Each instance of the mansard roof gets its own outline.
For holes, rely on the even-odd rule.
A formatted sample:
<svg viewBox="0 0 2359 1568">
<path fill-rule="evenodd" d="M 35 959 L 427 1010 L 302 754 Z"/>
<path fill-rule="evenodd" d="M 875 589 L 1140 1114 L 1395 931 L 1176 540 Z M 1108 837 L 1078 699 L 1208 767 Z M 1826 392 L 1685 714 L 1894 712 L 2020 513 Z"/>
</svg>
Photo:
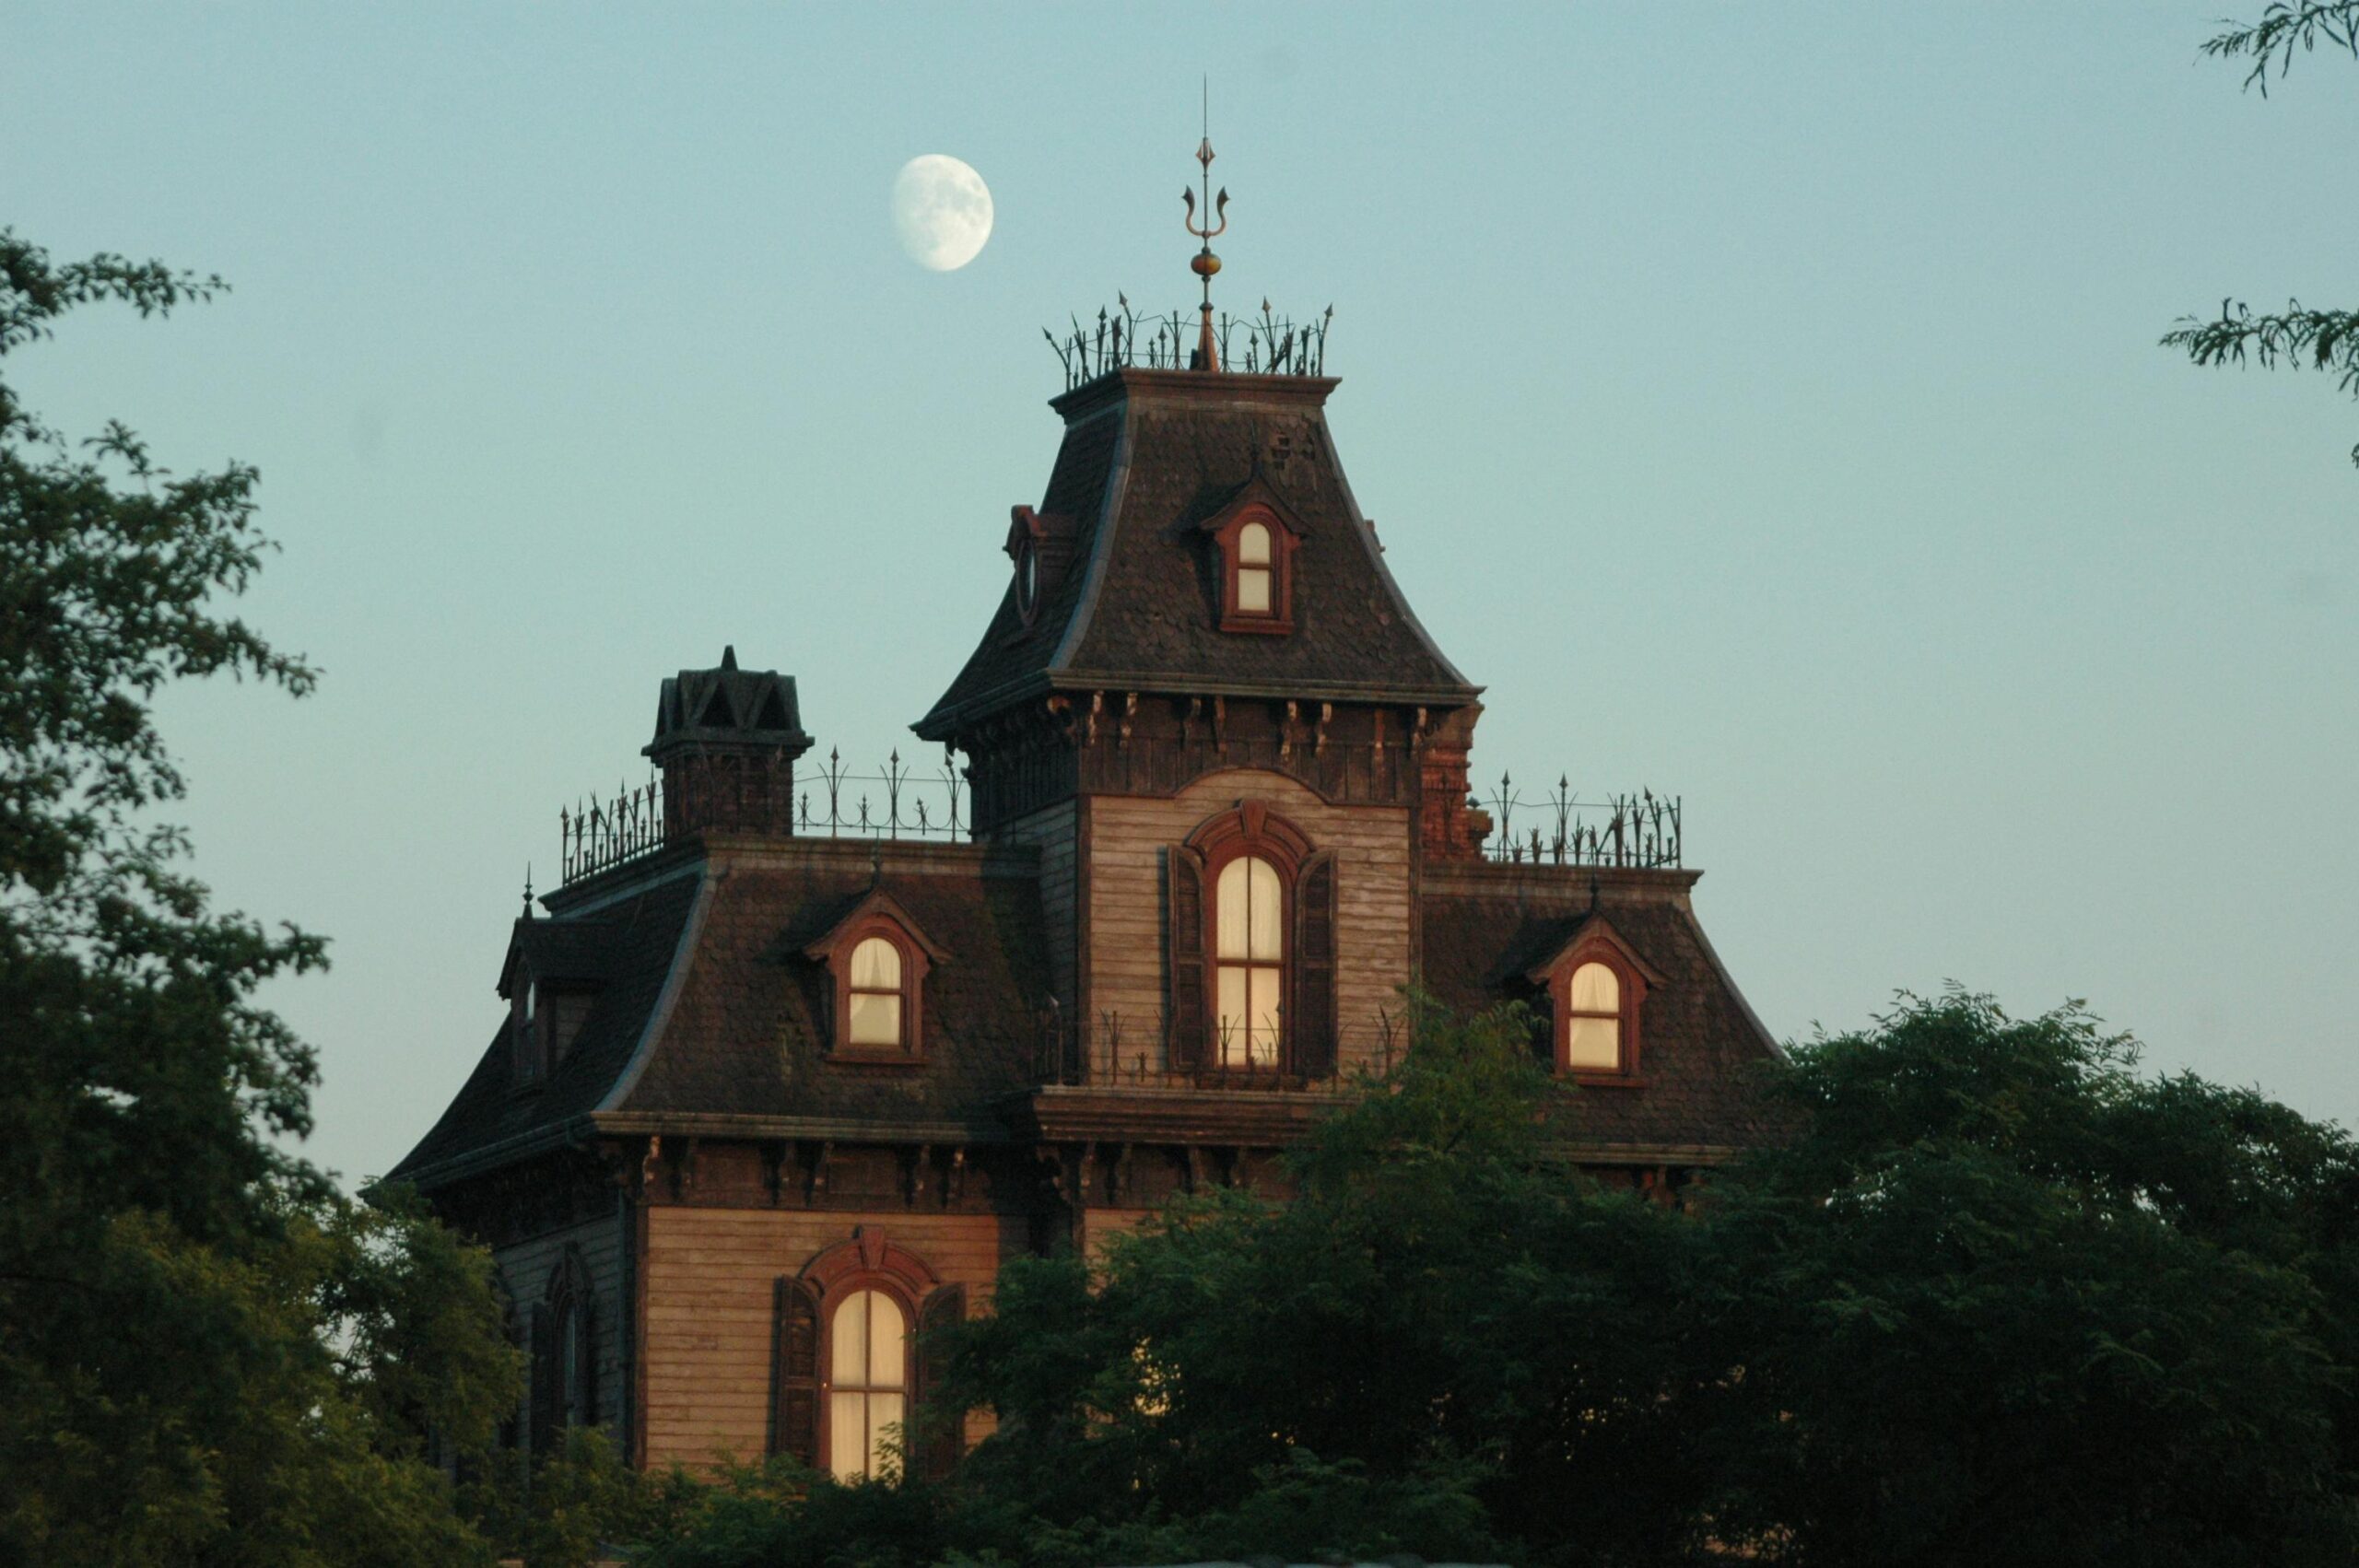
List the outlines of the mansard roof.
<svg viewBox="0 0 2359 1568">
<path fill-rule="evenodd" d="M 1604 929 L 1649 972 L 1643 1020 L 1643 1087 L 1605 1086 L 1578 1090 L 1574 1141 L 1604 1156 L 1612 1151 L 1726 1151 L 1772 1141 L 1786 1130 L 1778 1105 L 1763 1092 L 1762 1074 L 1783 1053 L 1736 988 L 1696 920 L 1688 895 L 1697 872 L 1474 863 L 1427 867 L 1419 902 L 1424 981 L 1438 1000 L 1470 1013 L 1509 1000 L 1540 1001 L 1541 989 L 1532 977 L 1581 936 Z"/>
<path fill-rule="evenodd" d="M 1120 369 L 1053 401 L 1068 427 L 1039 511 L 1075 519 L 1074 558 L 1042 591 L 1039 610 L 1027 626 L 1010 583 L 980 644 L 917 730 L 928 739 L 947 740 L 991 712 L 1057 689 L 1109 689 L 1461 706 L 1479 694 L 1426 635 L 1386 567 L 1373 532 L 1353 498 L 1323 414 L 1332 378 Z M 1304 536 L 1293 563 L 1295 630 L 1285 637 L 1248 637 L 1221 632 L 1216 563 L 1200 531 L 1250 487 L 1267 496 Z"/>
<path fill-rule="evenodd" d="M 588 1012 L 572 1046 L 539 1083 L 518 1083 L 503 1023 L 452 1105 L 388 1178 L 434 1182 L 590 1129 L 625 1129 L 655 1119 L 678 1125 L 798 1121 L 817 1135 L 852 1123 L 986 1140 L 1004 1135 L 993 1105 L 1030 1082 L 1039 1013 L 1050 991 L 1032 852 L 910 843 L 886 847 L 834 839 L 787 839 L 747 849 L 649 861 L 646 875 L 584 906 L 567 889 L 553 918 L 526 923 L 544 948 L 566 945 L 567 927 L 596 928 L 586 942 L 605 959 Z M 826 1059 L 831 979 L 804 949 L 881 896 L 915 930 L 958 933 L 955 953 L 927 977 L 924 1049 L 921 1060 L 880 1066 Z"/>
</svg>

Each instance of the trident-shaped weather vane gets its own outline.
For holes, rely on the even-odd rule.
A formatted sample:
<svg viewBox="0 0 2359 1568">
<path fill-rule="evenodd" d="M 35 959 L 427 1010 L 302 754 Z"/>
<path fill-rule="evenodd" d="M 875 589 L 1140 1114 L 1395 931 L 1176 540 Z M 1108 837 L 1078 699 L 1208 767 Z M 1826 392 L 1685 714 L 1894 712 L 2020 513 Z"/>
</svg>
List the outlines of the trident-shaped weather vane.
<svg viewBox="0 0 2359 1568">
<path fill-rule="evenodd" d="M 1208 138 L 1208 76 L 1203 88 L 1203 133 L 1197 154 L 1205 197 L 1203 226 L 1197 223 L 1198 195 L 1196 189 L 1183 190 L 1187 231 L 1201 240 L 1200 251 L 1190 264 L 1203 283 L 1199 343 L 1190 369 L 1215 373 L 1220 369 L 1209 292 L 1211 279 L 1221 268 L 1220 259 L 1211 250 L 1209 240 L 1225 232 L 1227 194 L 1224 186 L 1214 197 L 1209 181 L 1209 168 L 1215 156 Z"/>
</svg>

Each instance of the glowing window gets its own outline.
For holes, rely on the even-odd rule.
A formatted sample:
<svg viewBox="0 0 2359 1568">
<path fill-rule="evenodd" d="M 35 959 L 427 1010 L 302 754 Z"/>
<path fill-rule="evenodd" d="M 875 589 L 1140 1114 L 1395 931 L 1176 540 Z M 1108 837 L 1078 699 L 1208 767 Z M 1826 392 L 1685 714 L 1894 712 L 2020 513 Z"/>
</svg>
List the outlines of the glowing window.
<svg viewBox="0 0 2359 1568">
<path fill-rule="evenodd" d="M 1283 883 L 1270 861 L 1246 855 L 1229 861 L 1220 872 L 1215 890 L 1217 1039 L 1224 1067 L 1274 1066 L 1278 1061 L 1281 1035 L 1284 947 L 1282 931 Z"/>
<path fill-rule="evenodd" d="M 1258 521 L 1246 523 L 1238 532 L 1236 544 L 1237 563 L 1236 609 L 1238 614 L 1264 615 L 1273 613 L 1273 591 L 1272 537 L 1268 526 Z"/>
<path fill-rule="evenodd" d="M 907 1324 L 901 1306 L 890 1296 L 877 1290 L 860 1290 L 846 1297 L 835 1310 L 830 1324 L 829 1380 L 827 1397 L 829 1468 L 839 1480 L 849 1480 L 883 1475 L 891 1457 L 889 1445 L 905 1419 L 908 1386 Z"/>
<path fill-rule="evenodd" d="M 900 1047 L 903 1043 L 903 961 L 899 950 L 892 942 L 881 937 L 869 937 L 856 943 L 851 960 L 848 1014 L 850 1045 L 856 1047 Z"/>
<path fill-rule="evenodd" d="M 1622 1003 L 1620 980 L 1614 971 L 1603 964 L 1592 962 L 1579 965 L 1570 977 L 1567 1041 L 1567 1065 L 1576 1071 L 1620 1071 L 1622 1064 Z"/>
</svg>

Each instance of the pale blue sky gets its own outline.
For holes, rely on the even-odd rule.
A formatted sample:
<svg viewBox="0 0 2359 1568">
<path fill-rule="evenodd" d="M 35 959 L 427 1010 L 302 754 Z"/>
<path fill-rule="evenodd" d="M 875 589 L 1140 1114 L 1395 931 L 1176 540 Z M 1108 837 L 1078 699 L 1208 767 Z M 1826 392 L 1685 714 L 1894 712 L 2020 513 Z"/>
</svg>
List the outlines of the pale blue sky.
<svg viewBox="0 0 2359 1568">
<path fill-rule="evenodd" d="M 164 717 L 192 771 L 199 864 L 224 904 L 331 934 L 336 968 L 274 997 L 324 1058 L 314 1155 L 354 1177 L 387 1168 L 440 1110 L 498 1022 L 492 987 L 525 862 L 553 868 L 557 804 L 641 770 L 658 679 L 721 650 L 800 677 L 806 728 L 864 763 L 899 743 L 967 654 L 1003 585 L 1006 507 L 1038 499 L 1056 442 L 1059 373 L 1039 329 L 1114 296 L 1168 309 L 1192 297 L 1180 205 L 1209 71 L 1219 179 L 1233 192 L 1223 297 L 1309 313 L 1333 302 L 1338 447 L 1419 614 L 1486 696 L 1477 772 L 1683 793 L 1706 925 L 1773 1031 L 1858 1025 L 1899 989 L 1964 980 L 2025 1012 L 2076 995 L 2149 1042 L 2153 1063 L 2265 1086 L 2310 1114 L 2358 1120 L 2359 471 L 2359 409 L 2317 376 L 2201 374 L 2154 345 L 2172 319 L 2228 294 L 2353 304 L 2359 65 L 2319 56 L 2265 102 L 2196 50 L 2227 0 L 2141 6 L 1621 7 L 0 6 L 0 218 L 63 256 L 107 248 L 225 274 L 236 292 L 163 325 L 93 311 L 10 365 L 36 406 L 75 429 L 121 415 L 179 468 L 255 462 L 277 556 L 245 609 L 327 677 L 302 705 L 230 686 L 173 696 Z M 886 199 L 900 163 L 926 151 L 966 158 L 992 185 L 998 231 L 965 271 L 925 273 L 896 250 Z"/>
</svg>

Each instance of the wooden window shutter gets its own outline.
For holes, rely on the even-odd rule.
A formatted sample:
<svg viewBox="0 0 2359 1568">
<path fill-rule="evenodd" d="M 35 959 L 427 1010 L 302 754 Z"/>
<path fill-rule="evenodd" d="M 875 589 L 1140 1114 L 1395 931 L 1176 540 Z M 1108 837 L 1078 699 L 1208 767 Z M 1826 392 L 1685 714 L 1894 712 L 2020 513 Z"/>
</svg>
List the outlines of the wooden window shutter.
<svg viewBox="0 0 2359 1568">
<path fill-rule="evenodd" d="M 1313 1080 L 1332 1077 L 1337 1066 L 1335 975 L 1337 907 L 1336 869 L 1332 852 L 1322 852 L 1307 859 L 1298 873 L 1296 887 L 1293 981 L 1288 1028 L 1293 1072 Z"/>
<path fill-rule="evenodd" d="M 923 1479 L 942 1480 L 956 1465 L 963 1450 L 964 1412 L 928 1408 L 943 1388 L 949 1353 L 943 1331 L 965 1319 L 965 1286 L 950 1283 L 929 1293 L 921 1310 L 914 1371 L 914 1404 L 919 1410 L 918 1437 L 912 1457 L 915 1469 Z"/>
<path fill-rule="evenodd" d="M 556 1445 L 562 1375 L 557 1347 L 557 1314 L 546 1304 L 534 1304 L 530 1312 L 529 1394 L 529 1446 L 535 1459 L 549 1454 Z"/>
<path fill-rule="evenodd" d="M 1168 915 L 1168 965 L 1169 996 L 1168 1052 L 1173 1071 L 1194 1071 L 1202 1065 L 1208 1034 L 1203 861 L 1200 853 L 1185 845 L 1173 845 L 1168 852 L 1169 873 Z"/>
<path fill-rule="evenodd" d="M 818 1348 L 819 1305 L 816 1295 L 804 1281 L 782 1275 L 776 1283 L 769 1454 L 791 1456 L 808 1468 L 818 1469 Z"/>
</svg>

